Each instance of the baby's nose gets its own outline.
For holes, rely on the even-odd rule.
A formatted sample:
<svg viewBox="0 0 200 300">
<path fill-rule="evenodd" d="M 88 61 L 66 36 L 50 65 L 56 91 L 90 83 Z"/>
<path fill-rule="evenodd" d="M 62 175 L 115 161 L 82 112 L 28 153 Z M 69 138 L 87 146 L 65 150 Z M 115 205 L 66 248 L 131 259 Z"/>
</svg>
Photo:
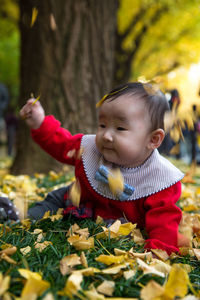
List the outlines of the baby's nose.
<svg viewBox="0 0 200 300">
<path fill-rule="evenodd" d="M 104 134 L 103 138 L 108 141 L 113 141 L 113 136 L 111 131 L 109 130 L 107 130 Z"/>
</svg>

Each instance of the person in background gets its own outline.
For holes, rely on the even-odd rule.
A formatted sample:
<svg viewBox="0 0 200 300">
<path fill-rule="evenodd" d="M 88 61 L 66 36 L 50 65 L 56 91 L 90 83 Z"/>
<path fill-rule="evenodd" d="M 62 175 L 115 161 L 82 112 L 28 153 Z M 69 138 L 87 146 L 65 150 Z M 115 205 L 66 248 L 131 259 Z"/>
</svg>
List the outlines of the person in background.
<svg viewBox="0 0 200 300">
<path fill-rule="evenodd" d="M 6 113 L 4 118 L 5 120 L 6 127 L 7 143 L 7 152 L 8 156 L 12 156 L 14 152 L 15 145 L 16 139 L 16 135 L 18 127 L 18 119 L 15 113 L 13 108 L 11 107 L 9 107 Z"/>
</svg>

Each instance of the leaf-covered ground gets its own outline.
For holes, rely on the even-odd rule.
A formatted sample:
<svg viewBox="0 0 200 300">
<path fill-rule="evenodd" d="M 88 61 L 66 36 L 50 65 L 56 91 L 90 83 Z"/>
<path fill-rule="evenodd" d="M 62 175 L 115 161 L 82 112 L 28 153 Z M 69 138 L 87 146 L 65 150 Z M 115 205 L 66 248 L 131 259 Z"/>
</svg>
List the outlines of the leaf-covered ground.
<svg viewBox="0 0 200 300">
<path fill-rule="evenodd" d="M 99 217 L 97 221 L 87 220 L 78 220 L 72 217 L 64 221 L 60 210 L 54 217 L 46 214 L 42 220 L 33 222 L 26 218 L 26 209 L 36 201 L 41 201 L 49 191 L 67 184 L 73 179 L 71 174 L 66 168 L 58 174 L 51 172 L 45 175 L 37 174 L 32 178 L 28 176 L 12 176 L 8 174 L 9 160 L 1 160 L 0 165 L 0 177 L 1 195 L 7 195 L 16 205 L 20 211 L 21 216 L 24 220 L 17 223 L 8 222 L 0 224 L 0 299 L 44 299 L 48 300 L 55 299 L 137 299 L 173 299 L 178 298 L 191 300 L 200 298 L 200 173 L 198 169 L 189 171 L 183 183 L 183 191 L 182 196 L 178 204 L 183 210 L 183 220 L 179 230 L 191 240 L 191 247 L 181 249 L 181 255 L 173 255 L 169 256 L 163 251 L 145 252 L 143 248 L 143 238 L 136 225 L 129 223 L 123 226 L 118 220 L 108 229 Z M 188 168 L 184 164 L 174 161 L 182 170 L 187 172 Z"/>
</svg>

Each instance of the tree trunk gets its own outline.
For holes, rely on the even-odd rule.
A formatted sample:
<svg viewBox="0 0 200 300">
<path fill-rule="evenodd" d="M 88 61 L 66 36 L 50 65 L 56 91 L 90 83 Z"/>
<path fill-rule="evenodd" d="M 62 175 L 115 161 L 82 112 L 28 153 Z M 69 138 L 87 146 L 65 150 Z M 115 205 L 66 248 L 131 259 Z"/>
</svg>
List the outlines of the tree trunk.
<svg viewBox="0 0 200 300">
<path fill-rule="evenodd" d="M 114 0 L 47 0 L 43 1 L 39 0 L 20 0 L 20 8 L 21 14 L 20 21 L 21 43 L 21 82 L 19 104 L 21 108 L 33 92 L 35 97 L 41 95 L 40 100 L 47 114 L 52 114 L 61 121 L 62 126 L 68 129 L 73 133 L 81 132 L 90 133 L 95 131 L 97 117 L 96 112 L 95 104 L 106 92 L 112 88 L 114 63 L 115 34 L 116 26 L 116 16 L 118 5 L 118 1 Z M 22 120 L 19 129 L 17 151 L 13 166 L 11 172 L 17 174 L 21 173 L 32 174 L 36 171 L 39 172 L 46 172 L 51 169 L 55 165 L 54 161 L 34 144 L 30 137 L 29 130 Z M 32 27 L 30 26 L 32 18 L 32 13 L 34 7 L 38 10 L 38 15 Z"/>
</svg>

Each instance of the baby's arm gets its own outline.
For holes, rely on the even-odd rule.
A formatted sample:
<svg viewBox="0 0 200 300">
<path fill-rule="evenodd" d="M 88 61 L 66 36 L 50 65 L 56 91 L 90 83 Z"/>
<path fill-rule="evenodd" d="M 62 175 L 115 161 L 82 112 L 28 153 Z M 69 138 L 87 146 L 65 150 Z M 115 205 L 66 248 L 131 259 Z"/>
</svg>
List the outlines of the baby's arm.
<svg viewBox="0 0 200 300">
<path fill-rule="evenodd" d="M 41 125 L 45 117 L 45 113 L 44 110 L 39 101 L 38 101 L 34 104 L 35 99 L 31 98 L 33 99 L 29 99 L 25 105 L 24 105 L 20 111 L 20 115 L 26 122 L 29 127 L 33 129 L 38 129 Z"/>
<path fill-rule="evenodd" d="M 146 242 L 146 248 L 153 249 L 157 248 L 162 249 L 169 253 L 178 251 L 178 228 L 182 215 L 180 208 L 176 205 L 181 193 L 181 184 L 182 183 L 178 182 L 170 187 L 166 189 L 148 197 L 145 203 L 145 209 L 147 210 L 145 220 L 145 227 L 150 238 Z"/>
</svg>

